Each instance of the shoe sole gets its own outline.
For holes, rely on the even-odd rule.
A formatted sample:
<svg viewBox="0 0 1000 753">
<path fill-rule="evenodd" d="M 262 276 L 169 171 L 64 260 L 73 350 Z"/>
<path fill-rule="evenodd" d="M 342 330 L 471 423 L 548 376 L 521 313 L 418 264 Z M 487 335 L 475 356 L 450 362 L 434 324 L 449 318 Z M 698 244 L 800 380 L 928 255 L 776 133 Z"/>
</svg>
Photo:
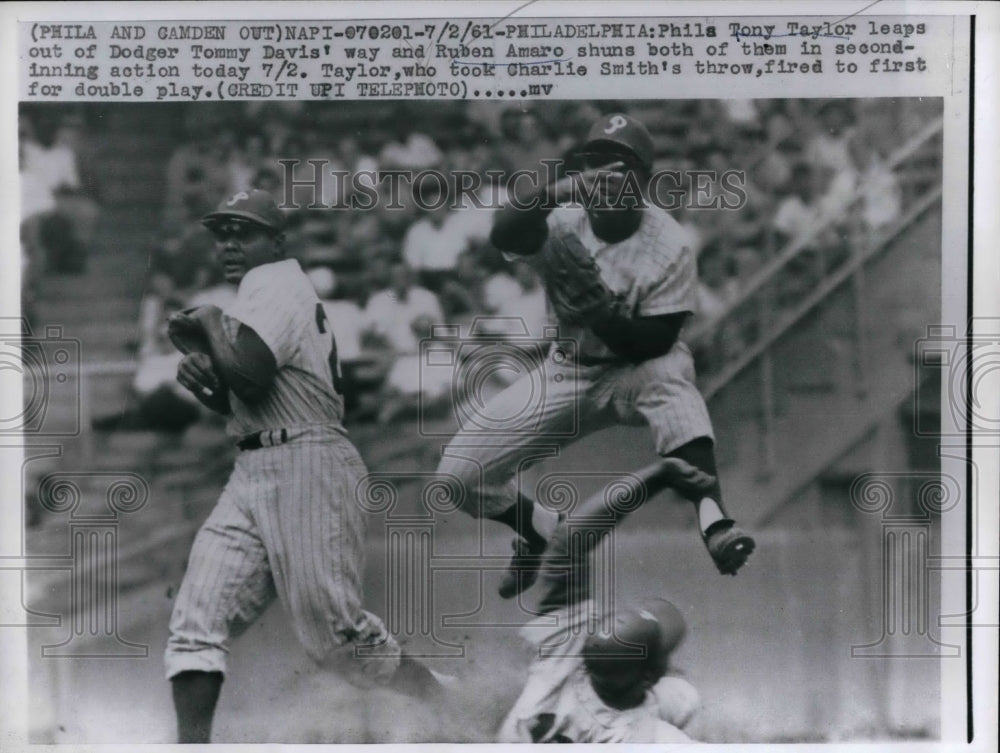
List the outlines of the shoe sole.
<svg viewBox="0 0 1000 753">
<path fill-rule="evenodd" d="M 755 541 L 748 535 L 741 535 L 726 544 L 722 552 L 714 559 L 721 574 L 736 575 L 738 570 L 744 565 L 755 548 Z"/>
</svg>

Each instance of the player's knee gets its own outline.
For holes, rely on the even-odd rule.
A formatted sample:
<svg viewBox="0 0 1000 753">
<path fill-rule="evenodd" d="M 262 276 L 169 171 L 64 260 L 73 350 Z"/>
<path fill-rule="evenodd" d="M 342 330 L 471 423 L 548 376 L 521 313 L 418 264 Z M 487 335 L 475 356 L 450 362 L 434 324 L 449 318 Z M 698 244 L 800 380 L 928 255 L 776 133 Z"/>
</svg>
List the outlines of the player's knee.
<svg viewBox="0 0 1000 753">
<path fill-rule="evenodd" d="M 458 487 L 466 496 L 473 493 L 482 483 L 482 474 L 480 466 L 474 461 L 464 458 L 444 455 L 439 462 L 436 473 L 437 477 L 444 483 Z"/>
</svg>

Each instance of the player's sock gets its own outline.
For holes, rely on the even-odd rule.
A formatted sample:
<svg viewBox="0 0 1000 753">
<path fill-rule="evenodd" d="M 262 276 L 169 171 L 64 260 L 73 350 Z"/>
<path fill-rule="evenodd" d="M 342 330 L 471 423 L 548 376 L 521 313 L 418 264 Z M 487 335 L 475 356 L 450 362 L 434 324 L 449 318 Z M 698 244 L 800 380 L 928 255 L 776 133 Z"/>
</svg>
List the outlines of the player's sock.
<svg viewBox="0 0 1000 753">
<path fill-rule="evenodd" d="M 698 518 L 699 528 L 704 536 L 712 532 L 714 525 L 730 520 L 722 504 L 721 486 L 719 484 L 713 441 L 707 437 L 700 437 L 671 452 L 670 456 L 677 457 L 691 464 L 700 470 L 713 476 L 716 480 L 714 485 L 703 493 L 688 497 L 694 503 Z"/>
<path fill-rule="evenodd" d="M 513 530 L 528 541 L 529 545 L 536 547 L 543 546 L 549 537 L 535 528 L 535 513 L 539 507 L 529 497 L 519 493 L 517 502 L 501 513 L 490 517 L 490 519 L 506 524 Z M 545 518 L 544 514 L 550 511 L 540 511 L 538 520 L 540 524 Z M 554 512 L 549 514 L 554 516 Z M 554 529 L 554 524 L 550 527 Z"/>
<path fill-rule="evenodd" d="M 706 535 L 709 531 L 714 524 L 727 519 L 718 502 L 710 497 L 705 497 L 696 503 L 699 526 L 700 530 Z"/>
<path fill-rule="evenodd" d="M 717 507 L 722 508 L 722 498 L 721 487 L 718 480 L 718 472 L 714 452 L 714 441 L 708 437 L 700 437 L 691 441 L 669 453 L 668 457 L 677 457 L 716 479 L 715 483 L 710 489 L 689 498 L 693 502 L 700 507 L 701 500 L 707 497 L 714 501 Z"/>
<path fill-rule="evenodd" d="M 212 722 L 223 680 L 222 672 L 184 671 L 173 677 L 171 681 L 173 700 L 177 717 L 179 743 L 210 743 Z"/>
</svg>

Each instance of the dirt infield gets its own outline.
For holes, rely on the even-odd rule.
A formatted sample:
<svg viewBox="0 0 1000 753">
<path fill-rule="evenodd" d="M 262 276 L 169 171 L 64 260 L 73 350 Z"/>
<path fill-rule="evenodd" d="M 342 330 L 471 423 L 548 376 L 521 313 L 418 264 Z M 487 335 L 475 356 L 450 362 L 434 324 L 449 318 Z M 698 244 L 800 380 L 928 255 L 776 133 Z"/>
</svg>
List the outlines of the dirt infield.
<svg viewBox="0 0 1000 753">
<path fill-rule="evenodd" d="M 758 548 L 747 567 L 735 579 L 718 575 L 694 528 L 691 511 L 668 493 L 654 499 L 622 524 L 615 537 L 613 566 L 615 603 L 653 594 L 675 601 L 691 627 L 686 641 L 676 655 L 676 667 L 700 690 L 704 706 L 690 730 L 698 740 L 741 742 L 931 738 L 939 733 L 939 676 L 938 658 L 852 658 L 852 647 L 878 643 L 885 635 L 877 576 L 856 530 L 756 530 Z M 519 692 L 531 654 L 517 635 L 539 594 L 529 591 L 522 603 L 501 601 L 496 594 L 500 571 L 510 554 L 506 528 L 451 511 L 418 518 L 420 484 L 432 468 L 433 444 L 422 443 L 427 452 L 398 440 L 365 450 L 372 472 L 391 469 L 397 476 L 398 505 L 371 518 L 365 583 L 367 606 L 387 619 L 391 628 L 412 653 L 422 656 L 431 667 L 458 677 L 458 684 L 441 705 L 400 696 L 390 691 L 361 691 L 332 674 L 316 672 L 293 636 L 284 611 L 275 606 L 232 649 L 214 737 L 220 742 L 488 742 Z M 151 545 L 145 560 L 170 563 L 169 567 L 129 568 L 133 575 L 118 605 L 117 633 L 121 640 L 147 647 L 145 658 L 41 658 L 41 647 L 64 641 L 68 625 L 31 629 L 32 731 L 38 743 L 169 742 L 174 734 L 169 685 L 163 678 L 162 655 L 172 598 L 183 571 L 190 533 Z M 525 483 L 532 484 L 544 474 L 562 474 L 578 483 L 582 495 L 600 486 L 615 469 L 627 470 L 647 461 L 644 434 L 638 429 L 588 438 L 556 460 L 525 474 Z M 69 573 L 64 582 L 50 581 L 44 603 L 48 612 L 66 614 Z M 427 531 L 429 547 L 413 549 L 402 560 L 396 542 Z M 398 573 L 424 566 L 430 577 L 421 583 L 410 581 L 401 592 Z M 138 525 L 127 532 L 152 543 L 163 521 L 150 514 L 152 529 L 143 535 Z M 178 505 L 177 493 L 151 501 L 157 505 Z M 197 488 L 198 499 L 215 499 L 212 488 Z M 126 543 L 141 552 L 138 539 Z"/>
</svg>

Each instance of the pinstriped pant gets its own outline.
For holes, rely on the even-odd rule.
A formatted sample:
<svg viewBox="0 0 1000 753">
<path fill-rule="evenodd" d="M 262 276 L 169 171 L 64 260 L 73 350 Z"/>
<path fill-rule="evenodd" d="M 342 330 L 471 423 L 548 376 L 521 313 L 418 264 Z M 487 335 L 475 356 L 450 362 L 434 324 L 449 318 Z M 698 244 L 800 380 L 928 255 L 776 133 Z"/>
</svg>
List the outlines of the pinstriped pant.
<svg viewBox="0 0 1000 753">
<path fill-rule="evenodd" d="M 639 364 L 619 363 L 583 367 L 554 360 L 552 351 L 540 367 L 520 378 L 481 407 L 465 406 L 462 425 L 445 450 L 437 472 L 458 477 L 465 488 L 462 508 L 473 517 L 490 517 L 503 512 L 516 502 L 516 473 L 553 454 L 551 448 L 565 446 L 586 435 L 615 424 L 650 425 L 656 450 L 662 457 L 698 437 L 715 438 L 705 401 L 695 385 L 694 361 L 686 344 L 679 341 L 666 355 Z"/>
<path fill-rule="evenodd" d="M 339 433 L 328 430 L 308 432 L 283 445 L 241 452 L 219 502 L 197 534 L 174 607 L 165 657 L 167 678 L 187 670 L 225 672 L 229 639 L 245 631 L 276 598 L 280 598 L 291 616 L 296 636 L 315 661 L 349 670 L 391 674 L 398 662 L 398 648 L 379 618 L 361 608 L 361 577 L 364 566 L 366 518 L 355 497 L 357 485 L 366 473 L 364 463 L 351 443 Z M 361 669 L 362 662 L 351 662 L 348 649 L 358 645 L 379 647 L 372 652 L 386 655 L 377 669 Z"/>
</svg>

